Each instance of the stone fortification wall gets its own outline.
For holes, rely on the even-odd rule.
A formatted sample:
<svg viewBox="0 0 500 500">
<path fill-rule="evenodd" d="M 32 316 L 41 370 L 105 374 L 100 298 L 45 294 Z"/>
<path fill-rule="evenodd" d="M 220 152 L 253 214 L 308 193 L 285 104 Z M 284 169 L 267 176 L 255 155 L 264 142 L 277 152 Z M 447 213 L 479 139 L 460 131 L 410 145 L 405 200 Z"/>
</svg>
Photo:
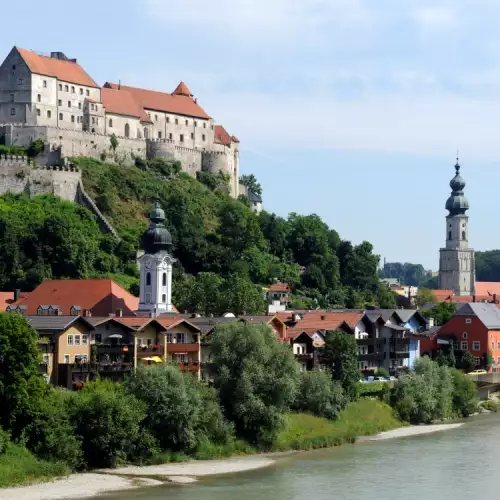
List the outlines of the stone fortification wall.
<svg viewBox="0 0 500 500">
<path fill-rule="evenodd" d="M 181 162 L 183 170 L 191 175 L 195 176 L 197 172 L 202 170 L 202 150 L 185 147 L 176 145 L 175 141 L 162 139 L 149 139 L 146 141 L 147 145 L 147 159 L 162 158 L 177 160 Z"/>
</svg>

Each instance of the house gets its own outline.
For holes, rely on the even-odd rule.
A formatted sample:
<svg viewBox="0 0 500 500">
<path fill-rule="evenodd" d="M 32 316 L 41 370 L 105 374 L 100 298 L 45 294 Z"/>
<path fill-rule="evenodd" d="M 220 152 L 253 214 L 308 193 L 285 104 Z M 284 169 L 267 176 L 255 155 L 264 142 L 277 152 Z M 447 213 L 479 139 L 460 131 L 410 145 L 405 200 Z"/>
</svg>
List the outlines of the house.
<svg viewBox="0 0 500 500">
<path fill-rule="evenodd" d="M 277 282 L 264 289 L 268 303 L 268 314 L 272 315 L 277 313 L 286 311 L 291 300 L 292 292 L 290 286 L 286 283 Z"/>
<path fill-rule="evenodd" d="M 421 354 L 431 354 L 444 346 L 452 343 L 462 352 L 469 352 L 474 356 L 477 366 L 486 367 L 486 356 L 489 351 L 493 359 L 493 369 L 497 370 L 500 365 L 500 309 L 493 303 L 476 303 L 465 303 L 446 323 L 431 333 L 426 340 L 421 342 Z"/>
<path fill-rule="evenodd" d="M 117 313 L 128 315 L 134 315 L 138 308 L 139 303 L 138 298 L 134 296 L 110 279 L 84 279 L 80 280 L 72 279 L 70 280 L 45 280 L 33 291 L 11 304 L 5 309 L 10 312 L 18 312 L 26 316 L 38 315 L 43 316 L 56 315 L 69 316 L 106 316 Z"/>
</svg>

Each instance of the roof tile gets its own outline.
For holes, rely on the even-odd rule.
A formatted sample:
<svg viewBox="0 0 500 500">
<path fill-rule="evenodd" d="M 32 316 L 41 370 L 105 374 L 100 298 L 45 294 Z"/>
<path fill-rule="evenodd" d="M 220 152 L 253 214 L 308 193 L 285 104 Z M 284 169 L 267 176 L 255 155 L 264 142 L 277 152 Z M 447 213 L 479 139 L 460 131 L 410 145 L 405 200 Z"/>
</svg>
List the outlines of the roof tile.
<svg viewBox="0 0 500 500">
<path fill-rule="evenodd" d="M 123 90 L 112 89 L 104 87 L 101 92 L 101 99 L 107 113 L 128 116 L 138 118 L 143 122 L 151 122 L 151 119 L 145 111 L 134 98 L 132 94 Z"/>
</svg>

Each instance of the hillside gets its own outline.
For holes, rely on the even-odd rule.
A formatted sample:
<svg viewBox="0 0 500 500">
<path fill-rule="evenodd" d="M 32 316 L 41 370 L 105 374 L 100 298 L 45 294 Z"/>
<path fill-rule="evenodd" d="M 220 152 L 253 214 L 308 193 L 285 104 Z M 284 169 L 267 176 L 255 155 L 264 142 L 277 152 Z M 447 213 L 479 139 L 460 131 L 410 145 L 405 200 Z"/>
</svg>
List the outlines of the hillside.
<svg viewBox="0 0 500 500">
<path fill-rule="evenodd" d="M 289 282 L 294 290 L 294 307 L 363 307 L 367 304 L 394 305 L 394 296 L 380 285 L 377 273 L 378 259 L 368 242 L 355 246 L 343 240 L 316 215 L 303 216 L 291 213 L 286 219 L 265 212 L 256 216 L 242 201 L 231 199 L 221 187 L 225 180 L 220 176 L 202 175 L 199 181 L 179 171 L 179 164 L 160 161 L 148 162 L 138 161 L 136 166 L 113 165 L 86 158 L 73 158 L 81 169 L 86 190 L 123 239 L 121 244 L 100 233 L 93 216 L 84 208 L 50 197 L 44 197 L 31 200 L 21 197 L 5 196 L 0 201 L 0 228 L 3 252 L 0 258 L 1 289 L 20 287 L 28 290 L 45 278 L 111 276 L 136 294 L 138 290 L 138 274 L 135 259 L 141 236 L 148 223 L 147 214 L 155 197 L 159 198 L 166 214 L 168 228 L 173 236 L 174 254 L 178 261 L 174 277 L 174 301 L 181 310 L 218 314 L 228 309 L 241 313 L 260 313 L 265 309 L 260 286 L 267 285 L 277 278 Z"/>
</svg>

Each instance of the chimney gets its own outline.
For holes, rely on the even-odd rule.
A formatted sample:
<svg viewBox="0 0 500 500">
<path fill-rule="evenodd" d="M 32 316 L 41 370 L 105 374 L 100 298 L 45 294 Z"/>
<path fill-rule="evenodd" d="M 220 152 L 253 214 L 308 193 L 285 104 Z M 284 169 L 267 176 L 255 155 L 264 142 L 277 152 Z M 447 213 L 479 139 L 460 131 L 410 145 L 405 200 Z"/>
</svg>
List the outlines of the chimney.
<svg viewBox="0 0 500 500">
<path fill-rule="evenodd" d="M 115 316 L 118 317 L 123 317 L 123 309 L 121 308 L 117 308 L 115 312 Z"/>
<path fill-rule="evenodd" d="M 118 90 L 121 90 L 121 80 L 119 80 L 118 86 Z"/>
<path fill-rule="evenodd" d="M 321 320 L 326 320 L 326 315 L 321 315 Z"/>
<path fill-rule="evenodd" d="M 21 290 L 19 289 L 15 289 L 14 292 L 14 302 L 18 301 L 20 298 L 21 294 Z"/>
<path fill-rule="evenodd" d="M 84 309 L 83 312 L 83 316 L 86 317 L 91 317 L 91 311 L 87 309 Z"/>
<path fill-rule="evenodd" d="M 62 310 L 58 308 L 57 310 L 56 308 L 56 315 L 59 316 L 63 316 L 63 312 Z"/>
<path fill-rule="evenodd" d="M 476 297 L 474 294 L 472 297 L 472 302 L 475 303 L 476 301 Z"/>
<path fill-rule="evenodd" d="M 429 329 L 434 327 L 434 318 L 430 317 L 432 318 L 428 318 L 427 324 L 428 322 L 428 327 Z"/>
</svg>

